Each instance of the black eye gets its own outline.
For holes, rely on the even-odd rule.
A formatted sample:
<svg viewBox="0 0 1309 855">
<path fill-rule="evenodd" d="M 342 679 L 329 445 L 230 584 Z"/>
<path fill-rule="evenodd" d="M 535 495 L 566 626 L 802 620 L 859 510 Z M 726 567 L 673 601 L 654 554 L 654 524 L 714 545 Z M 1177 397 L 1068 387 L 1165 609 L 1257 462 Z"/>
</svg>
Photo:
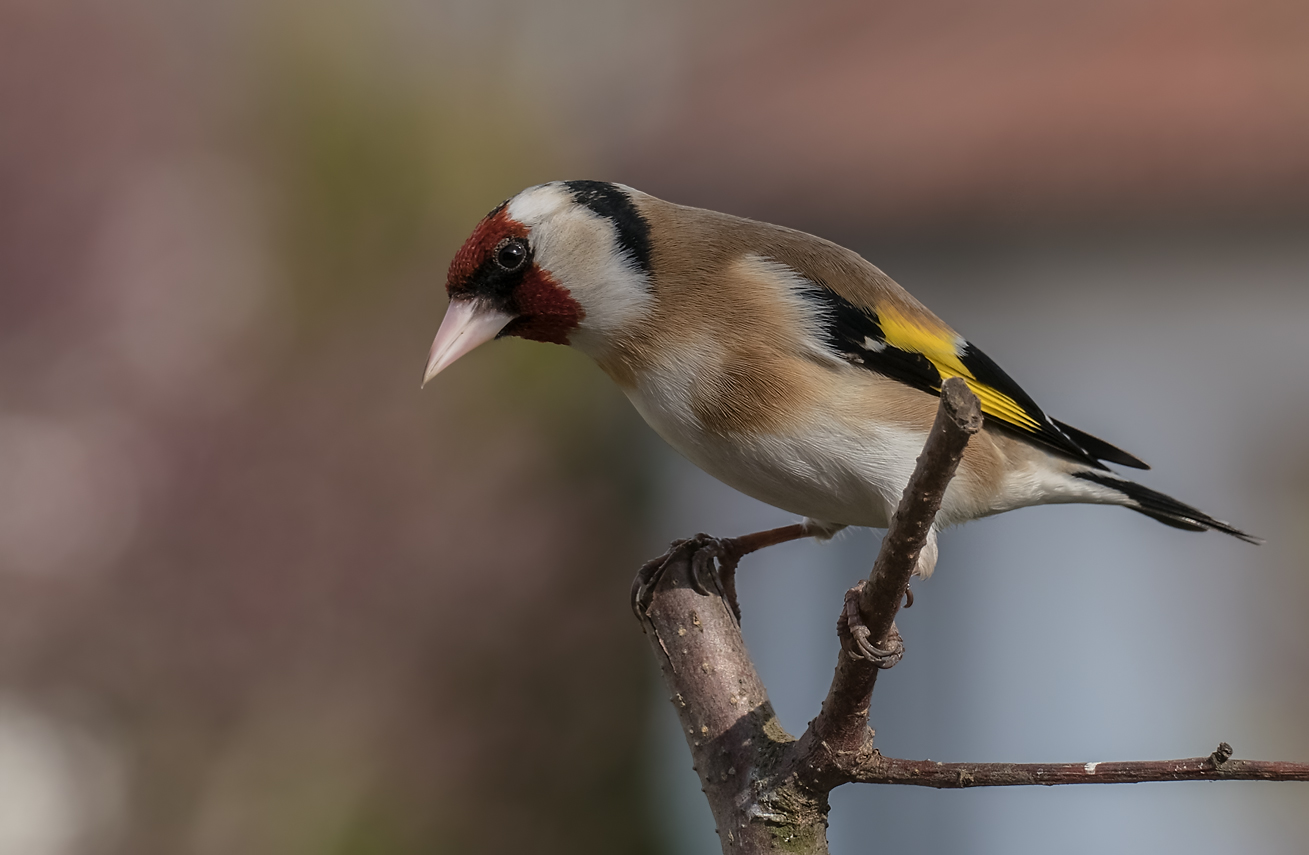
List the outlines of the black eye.
<svg viewBox="0 0 1309 855">
<path fill-rule="evenodd" d="M 495 250 L 495 261 L 503 269 L 510 272 L 517 270 L 525 263 L 528 253 L 525 243 L 520 239 L 508 239 Z"/>
</svg>

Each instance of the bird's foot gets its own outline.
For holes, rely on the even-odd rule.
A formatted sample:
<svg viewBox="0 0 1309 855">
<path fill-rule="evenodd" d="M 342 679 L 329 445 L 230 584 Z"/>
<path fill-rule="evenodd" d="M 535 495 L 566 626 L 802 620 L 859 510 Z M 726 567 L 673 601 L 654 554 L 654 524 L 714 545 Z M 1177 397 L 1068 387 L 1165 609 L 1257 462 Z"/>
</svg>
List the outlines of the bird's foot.
<svg viewBox="0 0 1309 855">
<path fill-rule="evenodd" d="M 864 622 L 859 610 L 859 600 L 866 581 L 861 581 L 846 592 L 840 623 L 844 625 L 838 628 L 846 652 L 853 658 L 866 660 L 880 669 L 889 669 L 901 660 L 905 651 L 903 640 L 894 621 L 884 642 L 885 648 L 879 647 L 871 641 L 871 632 Z"/>
<path fill-rule="evenodd" d="M 644 618 L 653 599 L 655 588 L 672 562 L 689 555 L 690 564 L 688 576 L 693 590 L 704 596 L 711 596 L 711 587 L 717 588 L 739 622 L 740 612 L 735 590 L 735 571 L 744 552 L 734 539 L 723 539 L 700 533 L 690 538 L 674 541 L 666 553 L 647 562 L 638 572 L 633 582 L 631 593 L 632 608 L 639 620 Z"/>
</svg>

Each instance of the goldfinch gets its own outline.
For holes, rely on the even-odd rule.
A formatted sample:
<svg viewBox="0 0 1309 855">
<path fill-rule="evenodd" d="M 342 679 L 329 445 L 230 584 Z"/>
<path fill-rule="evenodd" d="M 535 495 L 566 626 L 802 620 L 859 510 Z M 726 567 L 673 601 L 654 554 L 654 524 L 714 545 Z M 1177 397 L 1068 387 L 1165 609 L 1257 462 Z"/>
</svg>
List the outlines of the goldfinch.
<svg viewBox="0 0 1309 855">
<path fill-rule="evenodd" d="M 577 347 L 617 383 L 648 424 L 674 448 L 705 471 L 747 495 L 806 519 L 768 542 L 808 535 L 828 537 L 845 526 L 887 527 L 934 420 L 942 380 L 961 376 L 980 400 L 986 427 L 971 442 L 943 501 L 935 529 L 1031 505 L 1078 502 L 1125 506 L 1173 527 L 1196 531 L 1216 530 L 1253 543 L 1255 539 L 1227 523 L 1108 471 L 1104 462 L 1145 469 L 1139 458 L 1048 416 L 999 366 L 863 257 L 829 241 L 791 229 L 670 203 L 622 185 L 596 181 L 563 181 L 529 187 L 489 212 L 451 262 L 447 285 L 450 304 L 429 353 L 424 384 L 461 356 L 493 338 L 511 336 Z M 914 572 L 928 577 L 937 560 L 934 535 Z"/>
</svg>

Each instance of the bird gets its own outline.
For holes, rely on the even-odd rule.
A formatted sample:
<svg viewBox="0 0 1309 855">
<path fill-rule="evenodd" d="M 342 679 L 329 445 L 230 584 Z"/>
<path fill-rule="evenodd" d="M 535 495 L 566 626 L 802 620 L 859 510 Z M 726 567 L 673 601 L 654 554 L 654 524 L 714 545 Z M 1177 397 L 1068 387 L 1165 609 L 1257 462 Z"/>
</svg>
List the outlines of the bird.
<svg viewBox="0 0 1309 855">
<path fill-rule="evenodd" d="M 744 552 L 803 537 L 826 539 L 848 526 L 887 528 L 933 422 L 944 380 L 960 377 L 980 401 L 985 426 L 968 444 L 913 573 L 928 578 L 937 563 L 936 532 L 968 521 L 1029 506 L 1060 503 L 1093 503 L 1126 507 L 1177 529 L 1218 531 L 1255 544 L 1260 540 L 1179 500 L 1120 476 L 1105 464 L 1148 470 L 1140 458 L 1048 415 L 998 365 L 878 268 L 851 249 L 801 231 L 663 200 L 618 183 L 572 179 L 531 186 L 495 207 L 477 226 L 450 263 L 446 286 L 450 303 L 428 354 L 423 385 L 480 344 L 510 336 L 573 347 L 592 358 L 664 440 L 701 469 L 748 496 L 803 518 L 803 522 L 738 538 Z"/>
</svg>

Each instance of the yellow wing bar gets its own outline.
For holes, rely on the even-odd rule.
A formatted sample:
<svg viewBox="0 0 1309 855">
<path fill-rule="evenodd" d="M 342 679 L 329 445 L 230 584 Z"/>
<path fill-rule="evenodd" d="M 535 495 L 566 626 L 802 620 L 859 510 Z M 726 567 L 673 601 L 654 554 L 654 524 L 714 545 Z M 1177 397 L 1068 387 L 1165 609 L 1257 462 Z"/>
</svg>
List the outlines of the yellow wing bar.
<svg viewBox="0 0 1309 855">
<path fill-rule="evenodd" d="M 978 379 L 962 360 L 962 350 L 968 344 L 949 328 L 932 330 L 910 321 L 893 311 L 883 310 L 877 314 L 887 344 L 904 351 L 921 354 L 937 369 L 943 380 L 955 376 L 961 377 L 978 397 L 984 413 L 1031 432 L 1040 432 L 1041 423 L 1011 396 Z"/>
</svg>

